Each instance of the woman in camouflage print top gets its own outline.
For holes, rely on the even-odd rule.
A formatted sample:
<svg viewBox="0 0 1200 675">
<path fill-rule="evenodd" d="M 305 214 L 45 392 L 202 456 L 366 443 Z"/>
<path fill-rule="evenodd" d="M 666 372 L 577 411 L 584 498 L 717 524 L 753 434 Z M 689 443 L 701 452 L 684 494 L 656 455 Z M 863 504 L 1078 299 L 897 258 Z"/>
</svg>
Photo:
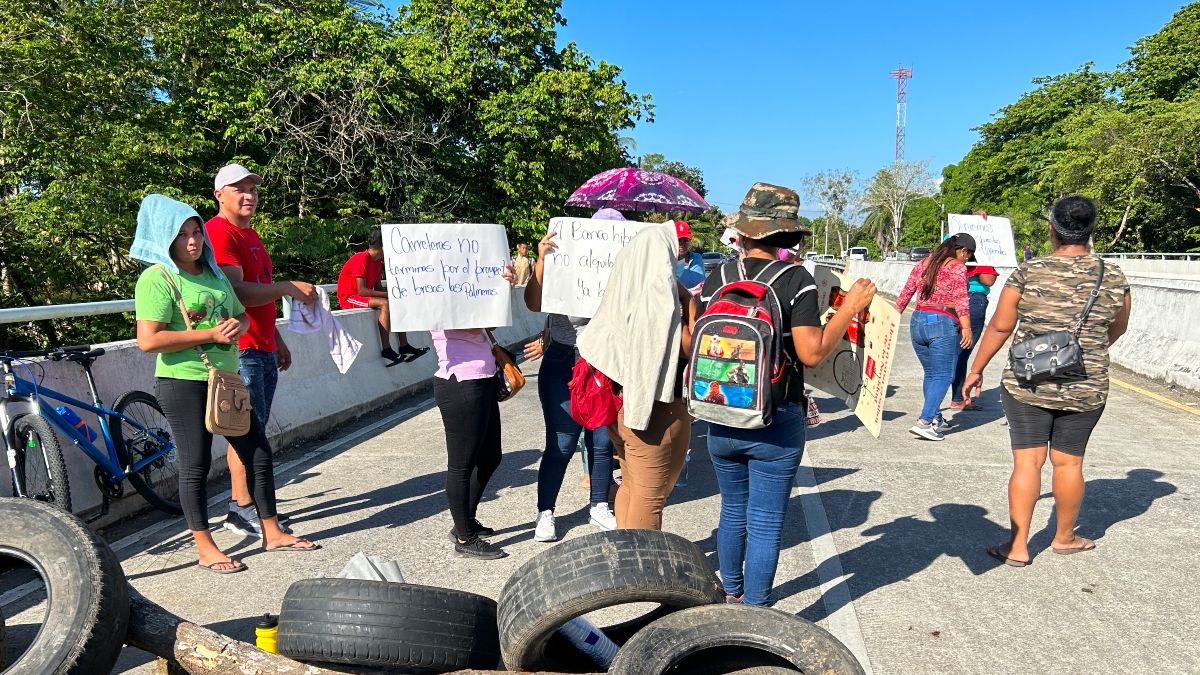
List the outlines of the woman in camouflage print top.
<svg viewBox="0 0 1200 675">
<path fill-rule="evenodd" d="M 1066 379 L 1061 378 L 1030 387 L 1020 385 L 1007 367 L 1002 382 L 1002 400 L 1009 425 L 1014 467 L 1009 483 L 1011 541 L 987 550 L 992 557 L 1019 568 L 1031 563 L 1028 541 L 1033 509 L 1041 491 L 1041 470 L 1048 455 L 1053 465 L 1053 491 L 1057 516 L 1056 534 L 1050 546 L 1055 553 L 1068 554 L 1094 550 L 1096 543 L 1073 532 L 1084 493 L 1082 462 L 1087 442 L 1102 413 L 1108 392 L 1109 346 L 1126 331 L 1131 305 L 1128 285 L 1120 268 L 1105 262 L 1099 295 L 1078 336 L 1084 355 L 1085 375 Z M 1089 243 L 1095 224 L 1095 206 L 1088 198 L 1072 195 L 1061 199 L 1051 208 L 1050 235 L 1055 250 L 1050 257 L 1023 262 L 1010 277 L 1002 292 L 995 315 L 986 328 L 963 388 L 964 397 L 978 392 L 984 368 L 1015 331 L 1014 341 L 1049 332 L 1074 330 L 1102 268 L 1099 257 L 1091 253 Z"/>
</svg>

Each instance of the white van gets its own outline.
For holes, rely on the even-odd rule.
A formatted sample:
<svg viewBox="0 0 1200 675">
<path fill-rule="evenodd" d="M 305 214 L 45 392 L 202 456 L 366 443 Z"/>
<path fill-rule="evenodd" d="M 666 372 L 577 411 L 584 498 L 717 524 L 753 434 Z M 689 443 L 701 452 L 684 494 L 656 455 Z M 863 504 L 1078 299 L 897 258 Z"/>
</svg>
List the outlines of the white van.
<svg viewBox="0 0 1200 675">
<path fill-rule="evenodd" d="M 847 252 L 847 260 L 869 260 L 869 250 L 865 247 L 850 247 Z"/>
</svg>

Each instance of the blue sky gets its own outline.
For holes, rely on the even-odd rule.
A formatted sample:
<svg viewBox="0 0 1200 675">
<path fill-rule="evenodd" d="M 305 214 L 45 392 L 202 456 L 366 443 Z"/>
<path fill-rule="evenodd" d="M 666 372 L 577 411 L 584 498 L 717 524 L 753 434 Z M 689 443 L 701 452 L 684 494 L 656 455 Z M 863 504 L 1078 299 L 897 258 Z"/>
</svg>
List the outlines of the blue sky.
<svg viewBox="0 0 1200 675">
<path fill-rule="evenodd" d="M 633 130 L 639 153 L 657 152 L 703 169 L 711 201 L 726 211 L 736 209 L 747 188 L 757 179 L 799 188 L 804 176 L 830 167 L 857 170 L 864 179 L 893 160 L 896 82 L 887 75 L 899 65 L 911 66 L 905 158 L 929 161 L 936 171 L 961 159 L 978 137 L 971 129 L 1031 88 L 1031 78 L 1068 72 L 1091 60 L 1097 69 L 1111 69 L 1129 57 L 1127 49 L 1140 37 L 1158 31 L 1185 2 L 1153 0 L 1012 0 L 1004 2 L 823 2 L 783 0 L 737 2 L 700 0 L 565 0 L 562 11 L 569 25 L 559 31 L 560 44 L 573 41 L 592 56 L 622 66 L 631 91 L 653 94 L 656 120 Z"/>
</svg>

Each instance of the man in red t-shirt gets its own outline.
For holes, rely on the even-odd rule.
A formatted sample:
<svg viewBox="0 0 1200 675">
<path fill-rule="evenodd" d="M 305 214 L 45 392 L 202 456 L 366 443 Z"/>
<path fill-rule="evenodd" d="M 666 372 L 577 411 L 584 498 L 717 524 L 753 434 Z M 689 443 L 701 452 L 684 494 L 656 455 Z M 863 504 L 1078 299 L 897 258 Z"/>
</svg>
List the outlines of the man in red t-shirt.
<svg viewBox="0 0 1200 675">
<path fill-rule="evenodd" d="M 382 231 L 375 228 L 368 237 L 368 248 L 351 256 L 340 271 L 337 287 L 338 302 L 342 309 L 369 308 L 377 310 L 379 332 L 381 344 L 381 357 L 389 361 L 388 367 L 418 358 L 427 352 L 428 348 L 416 349 L 408 343 L 406 333 L 397 333 L 399 352 L 392 349 L 390 341 L 390 317 L 387 293 L 381 289 L 383 249 Z"/>
<path fill-rule="evenodd" d="M 231 283 L 239 299 L 245 307 L 250 328 L 239 340 L 239 371 L 249 391 L 256 421 L 266 428 L 280 370 L 287 370 L 291 364 L 291 355 L 276 326 L 276 302 L 286 295 L 311 304 L 318 299 L 314 285 L 298 281 L 274 281 L 271 259 L 250 221 L 257 211 L 259 185 L 263 179 L 239 164 L 228 164 L 217 173 L 214 183 L 214 195 L 219 205 L 219 213 L 205 224 L 206 233 L 213 248 L 216 262 Z M 226 454 L 231 478 L 231 498 L 225 528 L 245 536 L 261 536 L 261 527 L 248 490 L 245 467 L 230 445 Z"/>
</svg>

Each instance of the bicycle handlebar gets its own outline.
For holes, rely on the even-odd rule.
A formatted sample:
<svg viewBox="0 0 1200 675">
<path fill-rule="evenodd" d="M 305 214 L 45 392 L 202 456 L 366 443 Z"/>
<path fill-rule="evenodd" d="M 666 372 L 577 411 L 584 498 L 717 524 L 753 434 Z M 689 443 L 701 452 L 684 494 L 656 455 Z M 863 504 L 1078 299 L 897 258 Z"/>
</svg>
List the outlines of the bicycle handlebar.
<svg viewBox="0 0 1200 675">
<path fill-rule="evenodd" d="M 74 345 L 46 350 L 12 351 L 0 352 L 0 359 L 11 360 L 34 358 L 47 358 L 54 361 L 65 359 L 73 361 L 98 357 L 106 353 L 102 347 L 93 349 L 91 345 Z"/>
</svg>

